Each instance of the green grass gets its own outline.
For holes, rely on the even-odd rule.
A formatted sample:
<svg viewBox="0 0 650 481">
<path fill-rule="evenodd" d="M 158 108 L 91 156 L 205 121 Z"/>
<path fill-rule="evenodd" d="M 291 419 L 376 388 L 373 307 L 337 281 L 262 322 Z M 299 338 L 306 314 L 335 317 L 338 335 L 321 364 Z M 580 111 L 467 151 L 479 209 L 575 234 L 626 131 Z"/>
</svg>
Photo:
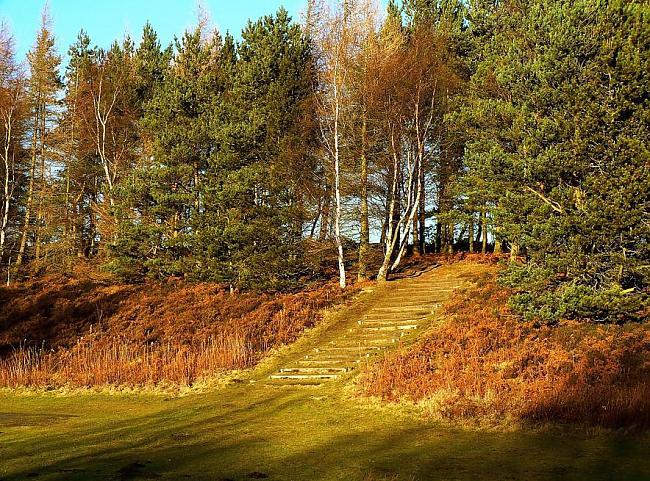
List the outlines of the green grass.
<svg viewBox="0 0 650 481">
<path fill-rule="evenodd" d="M 403 406 L 386 407 L 352 397 L 340 381 L 317 387 L 280 387 L 263 381 L 279 366 L 310 348 L 313 340 L 340 335 L 342 320 L 350 319 L 390 293 L 380 288 L 363 296 L 352 306 L 331 316 L 294 345 L 264 361 L 256 370 L 240 374 L 241 381 L 182 397 L 168 397 L 163 394 L 52 393 L 23 395 L 0 391 L 0 480 L 134 480 L 143 479 L 241 481 L 265 477 L 270 480 L 393 480 L 527 480 L 624 480 L 637 481 L 650 480 L 649 436 L 574 428 L 522 429 L 504 431 L 463 429 L 425 420 L 415 408 Z"/>
<path fill-rule="evenodd" d="M 492 432 L 457 429 L 425 421 L 406 410 L 381 408 L 342 397 L 338 385 L 316 388 L 281 388 L 247 384 L 230 386 L 211 393 L 168 399 L 158 395 L 126 395 L 90 394 L 75 396 L 39 395 L 21 396 L 0 395 L 0 479 L 7 481 L 36 477 L 40 480 L 139 479 L 246 480 L 254 473 L 265 473 L 271 480 L 454 479 L 463 480 L 514 479 L 537 480 L 650 480 L 647 438 L 610 433 L 587 435 L 569 431 Z"/>
</svg>

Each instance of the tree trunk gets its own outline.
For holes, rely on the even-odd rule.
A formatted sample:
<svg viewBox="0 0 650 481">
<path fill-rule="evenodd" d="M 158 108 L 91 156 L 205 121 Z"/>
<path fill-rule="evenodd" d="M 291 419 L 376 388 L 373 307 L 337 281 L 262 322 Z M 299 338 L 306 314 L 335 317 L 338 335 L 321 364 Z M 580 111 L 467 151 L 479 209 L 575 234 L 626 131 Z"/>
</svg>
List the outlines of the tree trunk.
<svg viewBox="0 0 650 481">
<path fill-rule="evenodd" d="M 346 286 L 346 276 L 344 260 L 344 255 L 340 230 L 341 226 L 341 203 L 340 180 L 340 162 L 339 139 L 339 128 L 340 102 L 338 94 L 338 86 L 335 80 L 335 108 L 334 131 L 334 160 L 335 182 L 335 196 L 336 200 L 335 221 L 335 239 L 337 247 L 338 256 L 339 278 L 339 285 L 343 290 Z"/>
<path fill-rule="evenodd" d="M 404 238 L 401 247 L 398 251 L 397 256 L 391 267 L 391 270 L 395 270 L 399 265 L 405 251 L 407 243 L 408 243 L 409 231 L 414 224 L 415 217 L 419 204 L 419 200 L 421 193 L 419 189 L 419 182 L 417 182 L 417 192 L 415 198 L 411 203 L 412 193 L 412 187 L 413 183 L 411 178 L 409 178 L 409 189 L 408 196 L 409 202 L 407 207 L 407 211 L 404 215 L 409 215 L 405 223 L 406 229 L 405 227 Z"/>
<path fill-rule="evenodd" d="M 9 184 L 10 171 L 9 164 L 9 153 L 8 142 L 4 148 L 5 153 L 4 160 L 4 174 L 3 197 L 4 199 L 2 207 L 2 219 L 0 223 L 0 263 L 4 256 L 6 237 L 6 232 L 8 223 L 11 195 Z M 10 138 L 11 133 L 6 136 Z"/>
<path fill-rule="evenodd" d="M 366 280 L 368 276 L 368 256 L 370 239 L 369 230 L 368 195 L 368 161 L 366 153 L 367 138 L 367 124 L 365 111 L 363 115 L 361 146 L 362 144 L 361 159 L 361 178 L 360 207 L 360 232 L 359 255 L 359 263 L 358 280 Z"/>
<path fill-rule="evenodd" d="M 380 236 L 380 243 L 383 247 L 385 244 L 386 239 L 389 223 L 389 219 L 388 217 L 389 213 L 389 209 L 386 209 L 386 213 L 385 217 L 382 222 L 382 226 Z"/>
<path fill-rule="evenodd" d="M 399 264 L 407 246 L 411 229 L 413 225 L 419 204 L 420 192 L 417 177 L 418 173 L 417 168 L 418 161 L 414 159 L 414 163 L 408 162 L 408 178 L 407 182 L 408 190 L 406 196 L 407 204 L 403 213 L 395 226 L 391 224 L 387 238 L 387 246 L 383 262 L 377 277 L 378 281 L 385 282 L 390 271 L 396 269 Z M 394 135 L 392 135 L 391 142 L 394 160 L 393 167 L 393 181 L 391 206 L 390 210 L 391 218 L 394 218 L 396 204 L 400 196 L 398 190 L 399 177 L 397 173 L 401 171 L 397 150 L 395 147 L 395 142 Z M 399 246 L 394 260 L 391 259 L 396 246 Z M 404 226 L 402 241 L 400 243 L 400 229 Z"/>
<path fill-rule="evenodd" d="M 417 212 L 412 222 L 411 233 L 411 242 L 409 246 L 409 250 L 408 251 L 409 255 L 416 254 L 420 255 L 419 244 L 419 228 L 418 215 Z"/>
<path fill-rule="evenodd" d="M 3 194 L 4 200 L 2 207 L 2 219 L 0 223 L 0 261 L 2 261 L 4 254 L 6 239 L 6 229 L 7 229 L 11 197 L 9 191 L 9 175 L 8 160 L 5 160 L 5 173 L 4 190 Z M 7 150 L 5 148 L 5 153 Z"/>
<path fill-rule="evenodd" d="M 512 262 L 516 261 L 518 256 L 520 252 L 520 248 L 518 243 L 512 243 L 510 252 L 510 256 L 509 261 Z"/>
<path fill-rule="evenodd" d="M 499 235 L 499 230 L 501 230 L 497 227 L 495 225 L 493 229 L 494 239 L 494 248 L 493 252 L 496 254 L 501 254 L 503 249 L 502 242 Z"/>
<path fill-rule="evenodd" d="M 484 208 L 482 212 L 482 253 L 485 254 L 487 253 L 488 234 L 487 223 L 487 208 Z"/>
<path fill-rule="evenodd" d="M 419 162 L 418 189 L 420 195 L 419 199 L 418 214 L 417 218 L 418 226 L 417 232 L 418 236 L 418 250 L 419 254 L 424 255 L 426 252 L 426 214 L 425 209 L 426 205 L 426 193 L 424 187 L 424 157 L 422 154 Z"/>
<path fill-rule="evenodd" d="M 394 192 L 393 190 L 394 202 L 394 208 L 392 212 L 391 221 L 393 228 L 392 232 L 396 237 L 396 246 L 401 245 L 401 236 L 400 223 L 402 208 L 401 195 L 403 179 L 399 167 L 396 173 L 396 183 Z M 390 252 L 391 260 L 393 260 L 396 254 L 394 250 Z M 399 153 L 398 155 L 398 161 L 399 159 Z"/>
<path fill-rule="evenodd" d="M 329 232 L 329 228 L 331 211 L 331 185 L 328 179 L 325 186 L 324 197 L 322 212 L 322 217 L 319 236 L 319 241 L 324 241 L 327 237 Z"/>
<path fill-rule="evenodd" d="M 454 230 L 455 226 L 453 222 L 448 222 L 446 225 L 446 232 L 447 236 L 446 237 L 447 253 L 450 254 L 450 255 L 454 253 Z"/>
<path fill-rule="evenodd" d="M 23 229 L 20 242 L 18 255 L 16 261 L 16 266 L 20 266 L 23 262 L 26 249 L 27 237 L 29 235 L 31 211 L 32 207 L 34 190 L 34 181 L 36 170 L 36 157 L 37 141 L 39 121 L 38 122 L 39 112 L 38 108 L 37 108 L 34 115 L 34 122 L 32 136 L 32 153 L 28 191 L 26 202 Z"/>
<path fill-rule="evenodd" d="M 0 223 L 0 263 L 4 257 L 6 238 L 6 234 L 9 217 L 9 211 L 11 207 L 11 203 L 14 187 L 15 157 L 12 156 L 12 160 L 10 165 L 10 151 L 13 140 L 13 136 L 14 114 L 15 104 L 7 106 L 7 112 L 3 112 L 4 134 L 4 154 L 3 158 L 4 162 L 3 204 L 2 207 L 2 219 Z M 10 177 L 11 179 L 11 187 L 10 186 Z"/>
<path fill-rule="evenodd" d="M 389 209 L 388 212 L 387 233 L 385 237 L 385 241 L 384 258 L 377 276 L 378 282 L 386 282 L 391 261 L 396 242 L 399 238 L 399 229 L 400 225 L 399 220 L 395 222 L 395 215 L 398 193 L 398 182 L 399 156 L 395 144 L 395 137 L 394 132 L 391 132 L 391 142 L 393 158 L 392 174 L 392 178 Z"/>
<path fill-rule="evenodd" d="M 66 170 L 65 214 L 66 218 L 65 227 L 65 235 L 69 244 L 69 249 L 71 254 L 76 250 L 78 255 L 78 248 L 76 245 L 76 221 L 75 217 L 76 210 L 76 206 L 71 203 L 71 185 L 70 164 L 68 163 Z M 75 154 L 75 138 L 76 110 L 78 94 L 79 76 L 79 72 L 77 68 L 74 86 L 74 101 L 71 108 L 70 137 L 67 152 L 67 161 L 71 162 Z"/>
<path fill-rule="evenodd" d="M 310 230 L 309 239 L 313 239 L 315 234 L 316 228 L 320 219 L 322 212 L 322 207 L 319 202 L 318 212 L 312 223 Z"/>
<path fill-rule="evenodd" d="M 470 253 L 474 253 L 474 213 L 470 211 L 470 217 L 468 225 L 468 238 L 469 244 L 468 248 Z"/>
<path fill-rule="evenodd" d="M 44 211 L 45 189 L 45 129 L 45 117 L 46 115 L 45 106 L 43 106 L 43 110 L 40 121 L 41 122 L 40 131 L 40 154 L 41 158 L 40 167 L 40 185 L 39 200 L 37 212 L 36 234 L 35 245 L 35 259 L 41 259 L 42 235 L 45 221 L 44 220 L 45 215 Z"/>
<path fill-rule="evenodd" d="M 446 201 L 445 186 L 443 183 L 439 188 L 438 201 L 439 208 L 438 209 L 438 219 L 440 242 L 439 244 L 440 248 L 440 253 L 446 254 L 448 251 L 449 236 L 448 231 L 448 222 L 446 218 L 448 213 Z"/>
</svg>

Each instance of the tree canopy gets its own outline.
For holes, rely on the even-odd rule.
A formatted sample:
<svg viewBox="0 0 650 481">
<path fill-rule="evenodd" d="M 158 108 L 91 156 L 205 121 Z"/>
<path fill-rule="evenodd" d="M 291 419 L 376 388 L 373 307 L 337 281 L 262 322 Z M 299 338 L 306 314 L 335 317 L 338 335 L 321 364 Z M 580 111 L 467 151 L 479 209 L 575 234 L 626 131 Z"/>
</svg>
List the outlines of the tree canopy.
<svg viewBox="0 0 650 481">
<path fill-rule="evenodd" d="M 512 288 L 511 308 L 524 317 L 552 323 L 564 317 L 621 322 L 647 316 L 649 263 L 649 96 L 650 7 L 642 0 L 497 0 L 391 0 L 385 13 L 375 0 L 308 0 L 302 25 L 283 10 L 248 23 L 238 39 L 211 29 L 204 18 L 166 47 L 148 23 L 137 42 L 127 37 L 106 49 L 95 47 L 84 30 L 70 49 L 64 73 L 46 14 L 23 73 L 6 27 L 0 33 L 0 201 L 0 261 L 8 279 L 48 268 L 65 269 L 78 258 L 89 258 L 127 280 L 176 277 L 224 283 L 234 288 L 287 289 L 338 271 L 342 288 L 349 282 L 348 270 L 356 270 L 358 279 L 388 279 L 407 256 L 464 251 L 501 253 L 510 260 L 500 279 Z"/>
</svg>

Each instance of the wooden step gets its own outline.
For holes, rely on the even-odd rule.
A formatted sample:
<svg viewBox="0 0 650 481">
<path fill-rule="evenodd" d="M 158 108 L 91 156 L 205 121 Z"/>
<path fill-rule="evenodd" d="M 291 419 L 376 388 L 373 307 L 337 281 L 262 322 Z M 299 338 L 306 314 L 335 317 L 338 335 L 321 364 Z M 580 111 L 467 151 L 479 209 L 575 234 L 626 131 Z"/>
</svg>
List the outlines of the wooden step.
<svg viewBox="0 0 650 481">
<path fill-rule="evenodd" d="M 381 350 L 382 348 L 374 346 L 345 346 L 335 345 L 333 346 L 329 346 L 318 352 L 323 352 L 323 353 L 327 352 L 336 351 L 362 351 Z"/>
<path fill-rule="evenodd" d="M 388 335 L 380 336 L 379 333 L 369 333 L 369 336 L 359 337 L 348 337 L 341 341 L 341 342 L 346 344 L 338 344 L 341 346 L 348 346 L 352 347 L 356 345 L 363 346 L 385 343 L 389 344 L 395 342 L 401 338 L 397 332 L 389 333 L 383 333 Z"/>
<path fill-rule="evenodd" d="M 461 286 L 436 287 L 428 286 L 404 286 L 402 287 L 396 287 L 394 291 L 396 295 L 405 295 L 410 293 L 417 294 L 435 294 L 437 291 L 439 294 L 453 292 Z"/>
<path fill-rule="evenodd" d="M 459 278 L 455 276 L 453 277 L 427 276 L 418 276 L 420 277 L 415 277 L 399 279 L 392 281 L 392 284 L 404 284 L 427 283 L 439 284 L 450 283 L 459 283 Z"/>
<path fill-rule="evenodd" d="M 405 304 L 400 304 L 396 303 L 390 306 L 377 306 L 368 312 L 368 316 L 374 313 L 382 315 L 396 313 L 407 313 L 430 312 L 436 309 L 441 303 L 427 303 Z"/>
<path fill-rule="evenodd" d="M 344 361 L 344 366 L 348 367 L 352 370 L 357 368 L 360 358 L 369 357 L 374 354 L 374 350 L 369 356 L 363 355 L 348 354 L 345 359 L 330 359 L 326 357 L 318 359 L 319 363 L 304 363 L 301 361 L 297 361 L 298 364 L 303 365 L 307 367 L 318 367 L 322 366 L 333 365 L 335 361 L 340 360 Z"/>
<path fill-rule="evenodd" d="M 394 306 L 379 307 L 375 307 L 370 310 L 370 314 L 375 313 L 398 312 L 427 312 L 431 310 L 428 306 L 416 305 L 406 305 L 408 306 L 392 305 Z"/>
<path fill-rule="evenodd" d="M 330 379 L 336 379 L 341 375 L 337 374 L 274 374 L 270 376 L 270 379 L 277 380 L 287 379 L 288 380 L 307 380 Z"/>
<path fill-rule="evenodd" d="M 426 324 L 430 322 L 427 318 L 421 319 L 415 319 L 406 318 L 402 319 L 372 319 L 364 320 L 358 323 L 356 327 L 358 329 L 362 329 L 366 327 L 388 326 L 409 325 L 416 325 L 418 326 Z"/>
<path fill-rule="evenodd" d="M 439 294 L 437 295 L 432 295 L 428 294 L 422 295 L 416 294 L 403 295 L 393 294 L 391 298 L 383 299 L 375 305 L 378 306 L 387 305 L 385 306 L 405 305 L 409 304 L 412 305 L 416 305 L 424 303 L 432 303 L 436 302 L 434 298 L 442 300 L 447 298 L 447 296 Z M 419 297 L 414 298 L 415 295 Z"/>
<path fill-rule="evenodd" d="M 321 380 L 313 379 L 315 380 L 303 379 L 270 379 L 265 382 L 269 385 L 277 387 L 286 387 L 290 386 L 316 388 L 322 386 L 324 382 L 329 382 L 332 380 L 325 379 Z"/>
<path fill-rule="evenodd" d="M 431 313 L 420 315 L 413 315 L 413 313 L 405 313 L 401 316 L 397 316 L 398 313 L 388 314 L 386 313 L 382 315 L 375 314 L 373 315 L 365 315 L 363 319 L 358 320 L 357 323 L 374 322 L 415 322 L 423 320 L 429 317 Z"/>
<path fill-rule="evenodd" d="M 362 346 L 365 341 L 369 339 L 378 339 L 390 337 L 390 333 L 382 333 L 359 330 L 357 331 L 340 337 L 336 342 L 332 342 L 329 346 L 331 347 L 335 347 L 343 345 L 347 346 L 351 343 L 357 343 Z"/>
<path fill-rule="evenodd" d="M 370 357 L 382 352 L 383 352 L 383 349 L 370 349 L 362 350 L 354 349 L 352 350 L 348 349 L 346 350 L 341 350 L 330 353 L 326 353 L 327 355 L 319 359 L 322 360 L 330 360 L 333 358 L 329 356 L 335 356 L 338 354 L 345 353 L 345 358 L 346 362 L 354 363 L 361 358 Z M 337 358 L 341 360 L 341 357 Z"/>
<path fill-rule="evenodd" d="M 318 370 L 319 369 L 328 372 L 348 372 L 358 368 L 358 362 L 355 360 L 348 360 L 343 363 L 337 363 L 336 361 L 320 360 L 316 362 L 306 362 L 302 360 L 295 361 L 296 367 L 285 368 L 287 369 L 297 369 L 301 368 Z M 340 369 L 333 369 L 338 368 Z"/>
<path fill-rule="evenodd" d="M 308 365 L 318 365 L 339 364 L 349 364 L 351 363 L 346 359 L 302 359 L 295 362 L 299 364 Z M 343 366 L 351 369 L 354 367 L 352 366 L 347 366 Z"/>
<path fill-rule="evenodd" d="M 316 361 L 333 362 L 337 361 L 342 362 L 352 362 L 354 358 L 351 358 L 350 354 L 345 352 L 333 352 L 319 351 L 318 353 L 314 353 L 310 355 L 306 355 L 303 361 Z"/>
<path fill-rule="evenodd" d="M 418 294 L 419 293 L 429 295 L 438 292 L 442 295 L 448 295 L 459 287 L 450 285 L 446 286 L 434 286 L 425 284 L 417 286 L 411 284 L 407 286 L 399 286 L 394 288 L 391 293 L 396 296 L 405 296 L 412 292 L 413 293 Z"/>
<path fill-rule="evenodd" d="M 403 336 L 408 334 L 408 329 L 398 329 L 399 325 L 394 325 L 382 326 L 380 323 L 379 325 L 360 327 L 362 328 L 357 329 L 345 336 L 345 338 L 349 339 L 360 338 L 360 339 L 367 338 L 378 338 L 385 337 L 390 335 L 394 335 Z M 392 329 L 370 329 L 370 327 L 387 327 Z"/>
<path fill-rule="evenodd" d="M 431 314 L 424 316 L 408 316 L 398 317 L 392 316 L 372 317 L 361 319 L 357 321 L 357 326 L 371 325 L 380 324 L 392 325 L 401 324 L 417 324 L 428 321 L 427 320 L 431 315 Z"/>
<path fill-rule="evenodd" d="M 387 325 L 381 325 L 370 325 L 362 328 L 365 330 L 370 331 L 389 331 L 387 332 L 396 331 L 405 331 L 416 330 L 419 326 L 415 324 L 409 324 Z"/>
<path fill-rule="evenodd" d="M 347 367 L 341 367 L 326 366 L 322 367 L 291 367 L 278 369 L 280 373 L 314 373 L 319 374 L 342 373 L 347 372 L 352 369 Z"/>
<path fill-rule="evenodd" d="M 422 318 L 426 317 L 438 309 L 438 305 L 421 306 L 417 310 L 413 309 L 411 310 L 399 308 L 396 307 L 394 310 L 370 311 L 362 317 L 366 319 L 373 318 L 379 318 L 379 319 L 395 317 L 395 316 L 402 317 Z"/>
<path fill-rule="evenodd" d="M 459 281 L 456 279 L 424 279 L 420 278 L 419 280 L 411 280 L 408 282 L 395 282 L 388 285 L 394 287 L 417 286 L 445 287 L 452 285 L 458 285 Z"/>
<path fill-rule="evenodd" d="M 382 319 L 376 318 L 370 318 L 360 319 L 357 321 L 357 325 L 362 326 L 372 324 L 392 324 L 390 325 L 399 324 L 416 324 L 425 320 L 428 316 L 424 316 L 420 317 L 416 316 L 407 316 L 402 319 L 396 319 L 393 317 L 388 318 L 388 317 Z"/>
<path fill-rule="evenodd" d="M 444 302 L 445 302 L 445 299 L 435 298 L 437 299 L 429 298 L 426 299 L 412 300 L 406 300 L 403 302 L 399 302 L 397 301 L 393 303 L 385 305 L 379 305 L 375 306 L 376 308 L 385 307 L 398 307 L 396 306 L 405 307 L 411 307 L 432 308 L 436 308 Z"/>
<path fill-rule="evenodd" d="M 409 330 L 391 329 L 369 329 L 363 328 L 345 336 L 345 339 L 350 340 L 361 340 L 376 339 L 399 338 L 409 335 Z M 395 326 L 387 326 L 391 328 Z"/>
</svg>

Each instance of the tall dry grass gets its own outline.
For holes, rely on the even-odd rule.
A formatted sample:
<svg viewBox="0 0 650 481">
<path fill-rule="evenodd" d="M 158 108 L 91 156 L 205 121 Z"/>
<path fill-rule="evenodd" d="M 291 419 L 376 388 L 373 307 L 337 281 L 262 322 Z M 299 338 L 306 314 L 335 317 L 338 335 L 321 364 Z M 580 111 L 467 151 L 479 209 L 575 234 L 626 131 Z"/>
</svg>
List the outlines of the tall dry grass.
<svg viewBox="0 0 650 481">
<path fill-rule="evenodd" d="M 364 394 L 378 396 L 391 402 L 406 399 L 422 403 L 435 415 L 450 419 L 477 418 L 494 420 L 509 417 L 525 420 L 587 423 L 609 427 L 632 426 L 650 427 L 650 331 L 648 324 L 599 326 L 577 322 L 565 323 L 552 327 L 523 322 L 508 311 L 506 304 L 509 293 L 489 279 L 481 286 L 457 298 L 446 307 L 447 320 L 420 343 L 411 348 L 398 351 L 367 367 L 361 377 Z"/>
<path fill-rule="evenodd" d="M 6 358 L 0 361 L 0 386 L 13 388 L 24 387 L 46 388 L 66 386 L 85 387 L 108 385 L 139 386 L 154 385 L 164 382 L 187 387 L 205 376 L 220 371 L 245 368 L 254 364 L 260 355 L 242 336 L 233 335 L 202 340 L 193 345 L 178 345 L 168 342 L 161 346 L 139 345 L 115 340 L 80 342 L 72 349 L 54 352 L 43 348 L 29 347 L 19 348 Z"/>
<path fill-rule="evenodd" d="M 0 354 L 0 387 L 34 387 L 41 388 L 107 386 L 141 386 L 163 384 L 188 386 L 202 378 L 221 371 L 252 367 L 272 349 L 293 341 L 306 329 L 318 323 L 324 308 L 345 301 L 356 289 L 344 293 L 332 282 L 291 294 L 227 293 L 218 286 L 203 284 L 154 284 L 139 287 L 85 283 L 71 280 L 54 283 L 17 286 L 13 292 L 1 292 L 7 301 L 0 316 L 0 343 L 14 347 Z"/>
</svg>

